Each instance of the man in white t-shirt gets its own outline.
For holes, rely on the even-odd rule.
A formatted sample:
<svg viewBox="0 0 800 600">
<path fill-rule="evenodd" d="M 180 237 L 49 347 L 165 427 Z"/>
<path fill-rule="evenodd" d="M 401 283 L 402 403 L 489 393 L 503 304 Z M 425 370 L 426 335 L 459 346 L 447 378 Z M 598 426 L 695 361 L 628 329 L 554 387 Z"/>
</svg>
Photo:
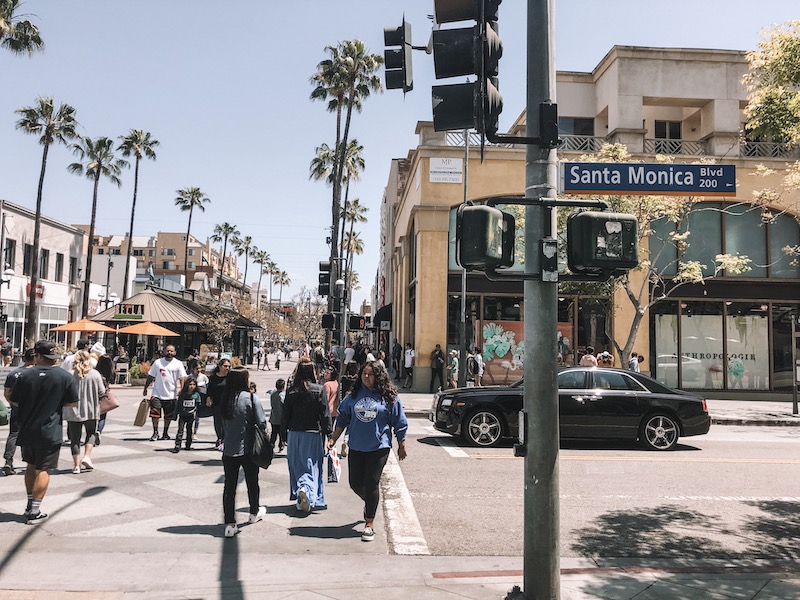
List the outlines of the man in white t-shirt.
<svg viewBox="0 0 800 600">
<path fill-rule="evenodd" d="M 168 433 L 169 425 L 175 415 L 176 401 L 187 375 L 182 361 L 175 359 L 177 349 L 172 345 L 165 347 L 165 352 L 163 357 L 153 362 L 144 385 L 143 396 L 147 396 L 150 383 L 154 383 L 153 388 L 153 393 L 150 399 L 150 415 L 153 425 L 153 432 L 150 441 L 171 439 Z M 158 425 L 163 409 L 164 425 L 162 437 L 158 438 Z"/>
<path fill-rule="evenodd" d="M 404 358 L 404 365 L 406 376 L 404 383 L 403 388 L 410 388 L 413 383 L 413 370 L 415 359 L 415 352 L 410 342 L 405 343 Z"/>
<path fill-rule="evenodd" d="M 355 354 L 355 350 L 353 347 L 353 342 L 348 340 L 347 345 L 344 352 L 344 363 L 345 367 L 352 361 L 354 360 Z"/>
</svg>

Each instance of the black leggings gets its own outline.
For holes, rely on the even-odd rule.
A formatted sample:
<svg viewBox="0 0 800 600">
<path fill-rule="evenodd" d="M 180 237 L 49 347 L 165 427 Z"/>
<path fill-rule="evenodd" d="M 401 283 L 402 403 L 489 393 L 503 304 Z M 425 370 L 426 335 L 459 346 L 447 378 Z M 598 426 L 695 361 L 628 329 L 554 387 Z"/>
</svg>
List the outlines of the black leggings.
<svg viewBox="0 0 800 600">
<path fill-rule="evenodd" d="M 364 517 L 369 520 L 374 520 L 379 502 L 379 484 L 382 472 L 388 458 L 389 448 L 368 452 L 361 452 L 350 449 L 348 456 L 349 484 L 352 489 L 365 503 Z"/>
<path fill-rule="evenodd" d="M 85 426 L 86 431 L 85 444 L 89 444 L 96 445 L 96 434 L 97 420 L 89 420 L 81 422 L 67 422 L 67 431 L 71 447 L 71 455 L 76 456 L 80 454 L 81 440 L 81 435 Z"/>
<path fill-rule="evenodd" d="M 244 472 L 250 509 L 250 514 L 258 514 L 260 497 L 259 474 L 259 467 L 253 463 L 248 454 L 236 457 L 223 455 L 222 459 L 224 470 L 223 507 L 225 524 L 235 523 L 235 499 L 238 481 L 239 470 L 240 466 Z"/>
</svg>

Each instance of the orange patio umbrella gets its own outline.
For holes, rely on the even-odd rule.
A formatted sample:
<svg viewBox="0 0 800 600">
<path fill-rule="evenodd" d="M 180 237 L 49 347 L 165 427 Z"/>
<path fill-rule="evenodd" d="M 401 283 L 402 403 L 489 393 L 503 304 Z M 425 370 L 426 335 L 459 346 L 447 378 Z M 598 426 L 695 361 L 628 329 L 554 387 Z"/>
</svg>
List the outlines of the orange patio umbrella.
<svg viewBox="0 0 800 600">
<path fill-rule="evenodd" d="M 172 331 L 154 323 L 151 321 L 146 321 L 119 329 L 118 333 L 146 335 L 163 336 L 180 336 L 180 334 Z"/>
<path fill-rule="evenodd" d="M 80 320 L 51 328 L 51 331 L 72 332 L 114 332 L 115 329 L 94 321 L 85 318 Z"/>
</svg>

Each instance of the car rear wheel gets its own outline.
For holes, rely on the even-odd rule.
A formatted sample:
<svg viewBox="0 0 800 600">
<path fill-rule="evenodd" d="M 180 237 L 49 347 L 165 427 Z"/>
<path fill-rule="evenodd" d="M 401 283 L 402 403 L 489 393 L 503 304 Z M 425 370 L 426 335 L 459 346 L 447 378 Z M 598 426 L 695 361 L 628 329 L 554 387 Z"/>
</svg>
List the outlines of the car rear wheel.
<svg viewBox="0 0 800 600">
<path fill-rule="evenodd" d="M 476 446 L 489 447 L 498 445 L 502 438 L 503 432 L 503 425 L 499 416 L 493 411 L 489 409 L 481 409 L 469 414 L 462 427 L 462 434 L 469 443 Z"/>
<path fill-rule="evenodd" d="M 673 417 L 660 413 L 647 416 L 641 425 L 639 438 L 642 444 L 649 450 L 663 451 L 673 449 L 678 441 L 680 429 L 677 422 Z"/>
</svg>

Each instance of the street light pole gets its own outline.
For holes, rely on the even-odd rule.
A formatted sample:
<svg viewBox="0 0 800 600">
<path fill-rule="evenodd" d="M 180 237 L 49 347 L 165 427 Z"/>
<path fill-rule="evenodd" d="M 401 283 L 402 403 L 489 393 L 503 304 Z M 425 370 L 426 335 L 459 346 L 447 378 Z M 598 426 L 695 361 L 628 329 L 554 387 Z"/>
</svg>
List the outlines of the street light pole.
<svg viewBox="0 0 800 600">
<path fill-rule="evenodd" d="M 108 308 L 108 304 L 110 300 L 110 274 L 112 269 L 114 265 L 109 256 L 108 260 L 107 271 L 107 277 L 105 299 L 106 305 L 105 303 L 105 308 Z"/>
</svg>

